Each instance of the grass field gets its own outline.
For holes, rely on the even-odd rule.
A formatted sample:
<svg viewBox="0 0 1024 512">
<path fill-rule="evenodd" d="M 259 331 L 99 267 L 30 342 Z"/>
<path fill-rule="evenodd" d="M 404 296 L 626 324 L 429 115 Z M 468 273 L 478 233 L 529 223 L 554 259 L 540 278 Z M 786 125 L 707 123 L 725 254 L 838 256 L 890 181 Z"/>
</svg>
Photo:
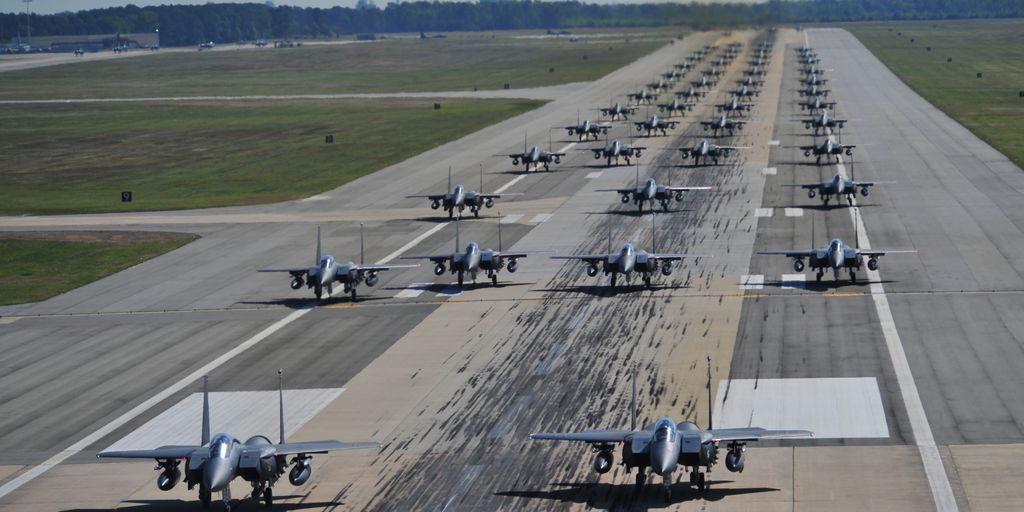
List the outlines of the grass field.
<svg viewBox="0 0 1024 512">
<path fill-rule="evenodd" d="M 77 233 L 0 233 L 0 306 L 41 301 L 140 263 L 181 246 L 195 239 L 193 235 L 169 233 L 81 232 Z"/>
<path fill-rule="evenodd" d="M 1004 154 L 1018 165 L 1024 167 L 1024 98 L 1019 96 L 1024 87 L 1024 20 L 976 20 L 972 21 L 950 21 L 852 24 L 845 27 L 914 90 Z M 976 78 L 977 73 L 982 73 L 982 78 Z"/>
<path fill-rule="evenodd" d="M 111 97 L 149 97 L 215 95 L 308 94 L 500 89 L 508 82 L 513 89 L 594 80 L 668 43 L 669 36 L 663 35 L 658 39 L 627 34 L 569 42 L 567 38 L 530 39 L 505 35 L 492 39 L 489 32 L 444 39 L 391 39 L 370 43 L 344 44 L 310 44 L 291 49 L 255 48 L 219 51 L 179 51 L 121 59 L 49 67 L 5 73 L 0 81 L 0 100 Z"/>
<path fill-rule="evenodd" d="M 327 190 L 514 115 L 536 108 L 543 102 L 523 100 L 441 100 L 444 108 L 434 111 L 432 100 L 397 99 L 368 102 L 354 100 L 169 104 L 165 103 L 66 105 L 0 106 L 0 215 L 47 214 L 197 208 L 265 203 L 306 197 Z M 133 203 L 120 203 L 120 191 L 133 191 Z M 324 144 L 325 134 L 334 134 L 334 144 Z"/>
</svg>

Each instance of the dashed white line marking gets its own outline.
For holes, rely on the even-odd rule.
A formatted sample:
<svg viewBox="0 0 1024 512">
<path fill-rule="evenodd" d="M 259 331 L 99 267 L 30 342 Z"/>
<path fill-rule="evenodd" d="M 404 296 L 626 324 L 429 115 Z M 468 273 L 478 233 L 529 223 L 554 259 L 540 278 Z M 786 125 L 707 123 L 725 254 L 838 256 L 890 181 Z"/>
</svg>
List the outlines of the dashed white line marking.
<svg viewBox="0 0 1024 512">
<path fill-rule="evenodd" d="M 503 216 L 501 219 L 501 224 L 507 224 L 515 223 L 523 218 L 523 214 L 510 214 L 512 215 Z"/>
<path fill-rule="evenodd" d="M 755 217 L 772 217 L 774 213 L 774 208 L 755 208 Z"/>
<path fill-rule="evenodd" d="M 780 141 L 778 140 L 772 140 L 769 142 L 769 146 L 778 146 L 780 145 Z"/>
<path fill-rule="evenodd" d="M 382 259 L 375 264 L 382 265 L 400 256 L 407 251 L 433 234 L 439 231 L 448 224 L 446 223 L 441 223 L 429 229 L 425 232 L 410 241 L 397 250 Z"/>
<path fill-rule="evenodd" d="M 416 298 L 432 286 L 432 283 L 413 283 L 396 294 L 393 298 L 399 299 Z"/>
<path fill-rule="evenodd" d="M 763 289 L 764 281 L 764 275 L 759 274 L 757 275 L 742 275 L 740 281 L 739 289 L 746 290 L 752 290 Z"/>
<path fill-rule="evenodd" d="M 539 224 L 550 220 L 553 214 L 549 213 L 542 213 L 534 216 L 528 223 L 535 223 Z"/>
<path fill-rule="evenodd" d="M 762 174 L 765 175 L 777 175 L 777 168 L 773 167 L 767 167 L 762 169 Z"/>
<path fill-rule="evenodd" d="M 511 180 L 507 183 L 493 192 L 496 194 L 500 194 L 507 190 L 515 184 L 526 177 L 528 174 L 523 174 Z"/>
<path fill-rule="evenodd" d="M 585 176 L 588 179 L 594 179 L 602 177 L 603 171 L 594 171 L 589 173 Z"/>
<path fill-rule="evenodd" d="M 803 208 L 785 208 L 785 217 L 802 217 L 804 213 Z"/>
<path fill-rule="evenodd" d="M 784 274 L 781 276 L 782 288 L 785 289 L 806 289 L 806 274 Z"/>
</svg>

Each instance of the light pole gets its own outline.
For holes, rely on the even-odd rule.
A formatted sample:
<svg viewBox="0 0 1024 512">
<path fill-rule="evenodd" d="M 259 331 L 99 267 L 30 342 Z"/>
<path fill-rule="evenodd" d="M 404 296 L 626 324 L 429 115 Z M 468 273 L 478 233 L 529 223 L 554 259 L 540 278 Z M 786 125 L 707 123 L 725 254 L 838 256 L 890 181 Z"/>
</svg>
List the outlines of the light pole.
<svg viewBox="0 0 1024 512">
<path fill-rule="evenodd" d="M 31 47 L 31 38 L 30 15 L 30 3 L 34 0 L 22 0 L 26 5 L 26 13 L 27 31 L 27 35 L 28 43 Z"/>
</svg>

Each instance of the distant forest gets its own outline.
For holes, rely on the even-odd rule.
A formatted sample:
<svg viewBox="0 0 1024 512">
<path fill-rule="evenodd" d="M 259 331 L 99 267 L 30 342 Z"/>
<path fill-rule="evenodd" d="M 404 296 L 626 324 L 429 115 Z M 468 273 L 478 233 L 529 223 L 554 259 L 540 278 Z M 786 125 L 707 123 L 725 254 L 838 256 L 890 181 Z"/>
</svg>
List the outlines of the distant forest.
<svg viewBox="0 0 1024 512">
<path fill-rule="evenodd" d="M 159 29 L 161 42 L 164 46 L 182 46 L 210 40 L 221 43 L 260 39 L 309 38 L 335 37 L 353 33 L 470 31 L 517 29 L 568 29 L 586 27 L 690 26 L 695 28 L 838 21 L 932 19 L 996 17 L 1019 17 L 1024 15 L 1024 2 L 1017 0 L 834 0 L 772 1 L 756 4 L 635 4 L 603 5 L 564 1 L 499 0 L 482 2 L 412 2 L 390 3 L 380 9 L 370 0 L 360 0 L 358 8 L 303 8 L 250 3 L 190 5 L 133 6 L 31 16 L 32 35 L 65 35 L 150 32 Z M 25 34 L 25 13 L 0 13 L 0 40 L 8 41 L 17 34 Z"/>
</svg>

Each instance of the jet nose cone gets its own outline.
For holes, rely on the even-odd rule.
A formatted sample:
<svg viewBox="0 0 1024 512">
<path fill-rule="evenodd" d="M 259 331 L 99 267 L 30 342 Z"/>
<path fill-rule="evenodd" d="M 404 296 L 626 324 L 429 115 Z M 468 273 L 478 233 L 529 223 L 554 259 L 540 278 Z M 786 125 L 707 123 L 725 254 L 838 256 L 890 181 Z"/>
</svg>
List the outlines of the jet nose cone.
<svg viewBox="0 0 1024 512">
<path fill-rule="evenodd" d="M 215 458 L 208 460 L 204 469 L 203 482 L 205 488 L 212 492 L 218 492 L 224 490 L 229 484 L 231 479 L 230 468 L 227 467 L 226 460 Z"/>
<path fill-rule="evenodd" d="M 677 462 L 667 453 L 659 452 L 652 453 L 651 464 L 651 468 L 659 475 L 664 476 L 674 471 Z"/>
</svg>

